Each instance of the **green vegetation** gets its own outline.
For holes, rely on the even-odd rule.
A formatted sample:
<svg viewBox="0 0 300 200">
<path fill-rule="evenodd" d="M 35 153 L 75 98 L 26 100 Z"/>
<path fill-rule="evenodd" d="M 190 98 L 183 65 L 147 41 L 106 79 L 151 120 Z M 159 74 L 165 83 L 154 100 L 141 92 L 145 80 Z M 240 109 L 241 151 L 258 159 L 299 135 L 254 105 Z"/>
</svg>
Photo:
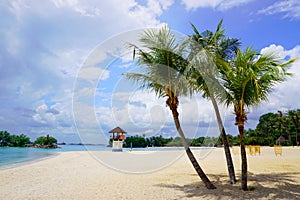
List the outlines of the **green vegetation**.
<svg viewBox="0 0 300 200">
<path fill-rule="evenodd" d="M 282 145 L 299 145 L 300 112 L 299 108 L 298 110 L 290 110 L 285 113 L 279 111 L 276 113 L 268 113 L 263 115 L 259 117 L 259 122 L 254 130 L 250 129 L 245 132 L 246 136 L 245 139 L 245 143 L 250 145 L 254 144 L 259 145 L 266 145 L 272 146 L 276 144 L 276 140 L 282 135 L 287 141 L 281 142 Z"/>
<path fill-rule="evenodd" d="M 57 143 L 57 139 L 54 138 L 48 135 L 44 136 L 42 136 L 36 139 L 34 143 L 32 144 L 36 145 L 34 146 L 39 145 L 47 147 L 54 147 Z"/>
<path fill-rule="evenodd" d="M 164 138 L 161 136 L 155 136 L 148 138 L 141 136 L 135 135 L 137 136 L 131 136 L 126 138 L 124 143 L 124 147 L 131 147 L 131 144 L 133 148 L 146 147 L 183 147 L 184 145 L 180 137 L 170 138 Z M 189 138 L 186 138 L 187 142 L 192 146 L 203 147 L 212 147 L 217 146 L 222 144 L 220 138 L 210 137 L 201 137 L 193 139 Z"/>
<path fill-rule="evenodd" d="M 260 116 L 259 121 L 255 129 L 251 129 L 245 130 L 245 138 L 244 136 L 245 145 L 253 145 L 272 146 L 277 143 L 276 141 L 281 135 L 287 140 L 279 143 L 284 146 L 299 145 L 300 141 L 300 109 L 295 110 L 289 110 L 285 112 L 278 111 L 277 113 L 270 113 L 264 114 Z M 130 136 L 125 139 L 124 147 L 130 147 L 130 143 L 132 143 L 132 147 L 149 147 L 153 146 L 158 147 L 182 147 L 183 143 L 180 137 L 170 138 L 164 138 L 161 136 L 155 136 L 148 138 L 144 136 L 137 136 Z M 204 147 L 211 146 L 219 146 L 223 145 L 223 140 L 220 135 L 220 137 L 199 137 L 194 139 L 186 138 L 187 142 L 192 146 Z M 240 135 L 234 136 L 227 133 L 227 141 L 230 146 L 235 145 L 240 145 Z"/>
<path fill-rule="evenodd" d="M 0 131 L 0 147 L 31 147 L 52 148 L 56 148 L 57 139 L 54 138 L 48 135 L 44 137 L 45 136 L 42 136 L 36 139 L 32 146 L 32 143 L 29 137 L 23 134 L 17 135 L 11 135 L 9 132 L 5 131 Z"/>
<path fill-rule="evenodd" d="M 26 145 L 30 144 L 30 138 L 23 134 L 19 135 L 11 135 L 9 132 L 5 131 L 0 131 L 0 146 L 17 147 L 26 147 Z"/>
</svg>

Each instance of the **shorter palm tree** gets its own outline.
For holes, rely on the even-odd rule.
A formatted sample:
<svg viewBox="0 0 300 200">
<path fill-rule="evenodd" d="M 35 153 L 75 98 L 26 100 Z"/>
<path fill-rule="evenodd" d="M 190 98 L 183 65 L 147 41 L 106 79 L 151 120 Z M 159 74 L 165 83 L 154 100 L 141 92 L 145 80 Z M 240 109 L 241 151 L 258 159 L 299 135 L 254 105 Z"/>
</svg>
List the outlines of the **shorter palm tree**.
<svg viewBox="0 0 300 200">
<path fill-rule="evenodd" d="M 224 63 L 221 71 L 223 75 L 224 85 L 227 91 L 226 97 L 220 96 L 221 97 L 220 101 L 225 103 L 226 106 L 233 105 L 234 109 L 235 119 L 238 129 L 240 137 L 241 156 L 242 164 L 242 180 L 241 185 L 243 190 L 248 190 L 247 183 L 247 161 L 244 137 L 244 125 L 247 120 L 247 113 L 245 109 L 248 107 L 257 105 L 262 101 L 268 100 L 267 96 L 272 90 L 275 84 L 282 82 L 291 74 L 286 71 L 290 64 L 296 60 L 292 59 L 284 63 L 281 63 L 274 54 L 263 55 L 259 55 L 256 51 L 251 48 L 247 48 L 244 52 L 238 51 L 236 59 L 229 63 L 230 65 Z"/>
</svg>

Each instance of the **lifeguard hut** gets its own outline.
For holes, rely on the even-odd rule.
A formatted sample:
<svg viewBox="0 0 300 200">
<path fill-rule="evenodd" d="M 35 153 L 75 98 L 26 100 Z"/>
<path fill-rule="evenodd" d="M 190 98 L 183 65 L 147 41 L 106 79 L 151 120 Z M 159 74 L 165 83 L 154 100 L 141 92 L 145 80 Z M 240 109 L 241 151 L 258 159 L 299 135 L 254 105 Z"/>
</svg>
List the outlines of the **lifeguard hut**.
<svg viewBox="0 0 300 200">
<path fill-rule="evenodd" d="M 123 141 L 125 140 L 125 136 L 124 134 L 128 133 L 119 127 L 117 127 L 108 132 L 112 134 L 112 151 L 122 151 L 123 145 Z"/>
</svg>

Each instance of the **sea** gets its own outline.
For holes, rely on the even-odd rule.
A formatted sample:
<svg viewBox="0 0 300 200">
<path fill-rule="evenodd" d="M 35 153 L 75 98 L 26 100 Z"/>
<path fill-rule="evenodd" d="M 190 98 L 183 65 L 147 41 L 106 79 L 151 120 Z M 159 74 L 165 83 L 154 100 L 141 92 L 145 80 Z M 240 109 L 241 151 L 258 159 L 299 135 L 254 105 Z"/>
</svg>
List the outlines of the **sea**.
<svg viewBox="0 0 300 200">
<path fill-rule="evenodd" d="M 23 163 L 30 162 L 37 160 L 44 159 L 55 155 L 60 152 L 76 151 L 80 151 L 97 150 L 108 151 L 112 149 L 103 145 L 89 145 L 88 147 L 85 145 L 60 145 L 59 148 L 51 149 L 36 148 L 24 147 L 23 148 L 19 147 L 0 147 L 0 169 L 3 168 L 16 166 Z"/>
<path fill-rule="evenodd" d="M 38 160 L 46 159 L 52 156 L 54 156 L 58 153 L 62 152 L 77 151 L 112 151 L 112 148 L 105 145 L 60 145 L 59 148 L 54 149 L 32 148 L 27 147 L 23 148 L 17 147 L 0 147 L 0 170 L 13 167 L 18 166 L 25 163 L 29 163 Z M 134 151 L 154 151 L 175 150 L 183 150 L 183 147 L 150 147 L 148 148 L 134 148 Z M 130 151 L 130 148 L 123 148 L 123 151 Z"/>
</svg>

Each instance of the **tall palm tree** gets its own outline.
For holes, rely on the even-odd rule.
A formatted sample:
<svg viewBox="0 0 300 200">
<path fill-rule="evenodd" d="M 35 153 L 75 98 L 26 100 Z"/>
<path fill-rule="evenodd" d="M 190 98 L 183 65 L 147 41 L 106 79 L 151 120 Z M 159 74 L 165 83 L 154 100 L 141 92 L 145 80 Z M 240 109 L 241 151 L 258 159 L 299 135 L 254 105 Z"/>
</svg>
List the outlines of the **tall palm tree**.
<svg viewBox="0 0 300 200">
<path fill-rule="evenodd" d="M 213 105 L 218 124 L 219 129 L 223 144 L 226 158 L 228 171 L 231 185 L 232 184 L 236 183 L 236 180 L 234 168 L 226 133 L 223 124 L 218 105 L 214 95 L 214 90 L 217 88 L 221 88 L 217 79 L 218 73 L 217 69 L 218 65 L 220 59 L 225 61 L 232 59 L 235 55 L 240 44 L 239 39 L 227 38 L 224 33 L 225 31 L 222 27 L 222 19 L 219 23 L 215 32 L 212 32 L 208 30 L 200 33 L 195 26 L 191 23 L 194 33 L 193 35 L 189 37 L 191 50 L 190 57 L 191 61 L 194 65 L 192 67 L 192 71 L 190 74 L 190 83 L 196 92 L 200 92 L 203 93 L 203 97 L 210 99 Z M 207 62 L 207 58 L 209 61 L 211 58 L 211 62 Z M 199 65 L 205 65 L 200 67 Z"/>
<path fill-rule="evenodd" d="M 190 149 L 179 121 L 179 114 L 177 109 L 179 104 L 179 96 L 189 94 L 189 90 L 187 82 L 183 74 L 188 63 L 186 59 L 184 59 L 182 49 L 180 45 L 176 44 L 176 38 L 165 25 L 163 28 L 158 31 L 152 30 L 145 31 L 143 35 L 141 36 L 140 41 L 143 45 L 141 48 L 135 45 L 131 45 L 134 49 L 134 59 L 136 55 L 138 59 L 138 64 L 140 67 L 140 73 L 127 73 L 125 74 L 127 78 L 135 81 L 141 85 L 141 87 L 154 91 L 159 97 L 167 97 L 166 104 L 168 106 L 172 113 L 176 128 L 183 142 L 185 150 L 190 160 L 196 171 L 208 189 L 215 189 L 215 187 L 208 178 L 198 163 Z"/>
<path fill-rule="evenodd" d="M 254 50 L 248 47 L 244 52 L 238 50 L 236 59 L 232 61 L 229 66 L 224 63 L 222 70 L 224 86 L 227 90 L 226 98 L 220 99 L 220 101 L 225 103 L 226 106 L 233 105 L 234 109 L 235 119 L 238 129 L 240 137 L 240 141 L 242 168 L 241 186 L 243 190 L 248 190 L 247 183 L 247 160 L 245 148 L 244 133 L 244 124 L 247 119 L 246 107 L 257 105 L 262 101 L 267 100 L 267 96 L 271 91 L 275 84 L 284 81 L 286 77 L 292 75 L 286 71 L 288 66 L 296 59 L 292 59 L 284 63 L 281 63 L 274 54 L 264 55 L 260 55 Z"/>
</svg>

